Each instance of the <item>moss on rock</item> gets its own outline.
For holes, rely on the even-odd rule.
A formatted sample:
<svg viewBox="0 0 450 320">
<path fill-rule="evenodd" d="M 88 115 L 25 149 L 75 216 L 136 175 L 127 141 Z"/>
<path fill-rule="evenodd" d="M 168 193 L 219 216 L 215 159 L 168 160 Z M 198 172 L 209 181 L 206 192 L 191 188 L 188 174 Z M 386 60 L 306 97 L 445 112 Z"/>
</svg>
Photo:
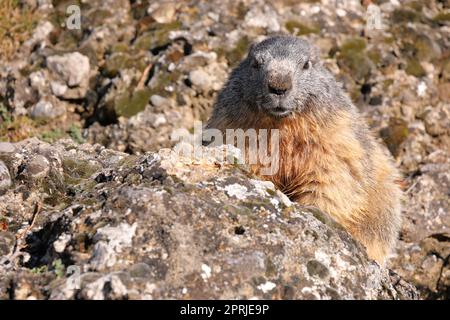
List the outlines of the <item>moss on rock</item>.
<svg viewBox="0 0 450 320">
<path fill-rule="evenodd" d="M 391 16 L 392 22 L 395 24 L 399 23 L 418 22 L 421 20 L 421 14 L 414 10 L 410 9 L 402 8 L 401 8 L 394 10 L 394 11 Z"/>
<path fill-rule="evenodd" d="M 286 22 L 285 26 L 289 33 L 290 33 L 297 36 L 305 35 L 313 33 L 316 34 L 320 33 L 320 29 L 314 26 L 310 26 L 302 23 L 296 20 L 290 20 Z"/>
<path fill-rule="evenodd" d="M 111 55 L 106 61 L 105 65 L 103 69 L 104 74 L 109 77 L 116 77 L 120 70 L 131 68 L 135 68 L 140 71 L 144 70 L 146 66 L 145 62 L 139 57 L 135 56 L 131 56 L 130 54 L 123 52 L 116 52 Z"/>
<path fill-rule="evenodd" d="M 426 73 L 424 69 L 420 63 L 420 61 L 414 58 L 410 58 L 407 62 L 406 69 L 405 67 L 405 72 L 410 75 L 412 75 L 416 77 L 422 77 L 426 75 Z"/>
<path fill-rule="evenodd" d="M 373 66 L 373 62 L 369 58 L 366 52 L 366 43 L 364 39 L 360 38 L 355 38 L 347 40 L 341 47 L 338 57 L 338 65 L 346 71 L 358 82 L 364 81 L 370 74 Z"/>
<path fill-rule="evenodd" d="M 137 38 L 134 44 L 134 47 L 140 50 L 151 50 L 160 47 L 164 46 L 170 42 L 169 37 L 169 32 L 175 30 L 180 29 L 182 26 L 181 22 L 177 21 L 165 24 L 156 23 L 149 25 L 149 31 L 145 32 Z"/>
<path fill-rule="evenodd" d="M 131 94 L 125 93 L 118 97 L 115 101 L 115 111 L 118 116 L 130 117 L 144 110 L 149 101 L 151 94 L 151 90 L 146 87 L 145 89 L 139 90 Z"/>
</svg>

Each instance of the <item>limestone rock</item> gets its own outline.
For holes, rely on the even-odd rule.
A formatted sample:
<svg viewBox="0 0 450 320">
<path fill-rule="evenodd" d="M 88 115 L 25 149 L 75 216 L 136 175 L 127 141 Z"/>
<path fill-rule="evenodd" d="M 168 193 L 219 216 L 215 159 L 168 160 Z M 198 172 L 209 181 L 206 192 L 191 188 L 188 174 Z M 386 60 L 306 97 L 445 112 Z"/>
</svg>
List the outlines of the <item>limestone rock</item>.
<svg viewBox="0 0 450 320">
<path fill-rule="evenodd" d="M 416 289 L 398 276 L 368 259 L 363 248 L 357 243 L 325 213 L 288 203 L 271 183 L 251 178 L 245 168 L 224 162 L 218 165 L 221 153 L 225 156 L 234 150 L 221 147 L 210 149 L 202 146 L 198 155 L 181 154 L 173 149 L 163 149 L 156 153 L 134 156 L 103 148 L 98 145 L 77 145 L 67 139 L 51 145 L 30 139 L 15 146 L 16 153 L 8 157 L 11 172 L 19 172 L 13 179 L 16 185 L 0 198 L 0 203 L 11 203 L 24 189 L 37 196 L 24 199 L 18 212 L 35 214 L 34 224 L 28 229 L 13 223 L 22 219 L 19 215 L 7 217 L 11 232 L 25 232 L 25 237 L 18 239 L 18 246 L 27 245 L 20 254 L 27 258 L 20 262 L 4 236 L 0 232 L 0 249 L 6 254 L 0 261 L 0 298 L 101 299 L 301 299 L 414 299 L 418 297 Z M 31 163 L 40 163 L 57 155 L 63 164 L 59 173 L 47 174 L 45 183 L 30 185 L 21 179 L 20 169 L 32 155 Z M 40 199 L 44 205 L 36 209 L 33 199 Z M 68 271 L 77 271 L 75 279 Z M 12 259 L 12 263 L 5 264 L 4 259 Z M 60 186 L 51 192 L 49 186 Z"/>
</svg>

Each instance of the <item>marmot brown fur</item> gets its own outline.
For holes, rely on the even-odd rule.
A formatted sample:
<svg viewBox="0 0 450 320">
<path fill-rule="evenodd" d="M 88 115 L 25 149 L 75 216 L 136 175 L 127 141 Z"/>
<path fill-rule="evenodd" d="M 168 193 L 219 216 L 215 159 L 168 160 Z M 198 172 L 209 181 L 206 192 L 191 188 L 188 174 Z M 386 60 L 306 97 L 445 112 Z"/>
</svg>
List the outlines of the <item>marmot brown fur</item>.
<svg viewBox="0 0 450 320">
<path fill-rule="evenodd" d="M 384 146 L 377 142 L 359 112 L 334 78 L 321 64 L 315 49 L 305 40 L 288 36 L 276 36 L 265 40 L 252 47 L 247 57 L 232 72 L 227 83 L 219 95 L 206 128 L 216 128 L 223 132 L 227 129 L 279 129 L 280 138 L 279 149 L 280 160 L 278 171 L 271 175 L 261 177 L 271 181 L 293 200 L 305 205 L 317 207 L 331 215 L 365 246 L 370 257 L 382 263 L 395 244 L 401 224 L 401 191 L 397 183 L 399 175 Z M 258 164 L 254 169 L 258 173 Z"/>
</svg>

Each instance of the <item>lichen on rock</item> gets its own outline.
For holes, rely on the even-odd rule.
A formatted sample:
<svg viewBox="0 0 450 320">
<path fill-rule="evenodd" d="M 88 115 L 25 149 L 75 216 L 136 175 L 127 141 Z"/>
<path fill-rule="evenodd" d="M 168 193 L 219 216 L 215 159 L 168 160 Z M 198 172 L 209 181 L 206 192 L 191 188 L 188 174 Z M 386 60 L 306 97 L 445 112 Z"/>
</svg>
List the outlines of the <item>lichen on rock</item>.
<svg viewBox="0 0 450 320">
<path fill-rule="evenodd" d="M 1 200 L 3 213 L 19 209 L 24 217 L 31 216 L 31 220 L 23 219 L 22 225 L 12 226 L 18 215 L 5 216 L 5 224 L 11 223 L 11 232 L 23 233 L 14 247 L 10 235 L 0 232 L 0 248 L 4 254 L 0 261 L 0 297 L 67 299 L 123 299 L 127 298 L 148 299 L 188 298 L 193 299 L 255 298 L 266 299 L 417 299 L 417 291 L 410 284 L 393 282 L 389 271 L 368 259 L 363 248 L 342 229 L 316 218 L 318 212 L 292 203 L 270 183 L 253 178 L 244 166 L 222 163 L 219 167 L 214 152 L 204 154 L 202 159 L 178 154 L 174 149 L 134 156 L 106 149 L 98 145 L 78 145 L 66 139 L 51 145 L 34 139 L 14 146 L 5 158 L 14 185 L 5 186 Z M 47 192 L 42 184 L 27 185 L 33 197 L 23 198 L 21 205 L 12 200 L 21 195 L 26 182 L 21 179 L 21 168 L 35 162 L 37 167 L 54 160 L 56 154 L 60 162 L 61 174 L 80 179 L 64 180 L 65 203 L 41 203 L 42 195 Z M 43 168 L 38 170 L 40 179 L 55 179 Z M 78 269 L 77 281 L 68 271 Z M 217 147 L 216 153 L 234 151 Z M 29 161 L 31 154 L 35 160 Z"/>
</svg>

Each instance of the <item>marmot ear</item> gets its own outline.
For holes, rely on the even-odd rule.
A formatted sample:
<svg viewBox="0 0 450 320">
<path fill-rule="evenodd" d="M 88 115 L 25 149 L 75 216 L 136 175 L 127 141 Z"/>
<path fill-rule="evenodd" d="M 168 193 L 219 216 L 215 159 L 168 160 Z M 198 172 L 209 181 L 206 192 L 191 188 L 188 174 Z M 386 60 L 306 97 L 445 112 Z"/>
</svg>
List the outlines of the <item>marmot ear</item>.
<svg viewBox="0 0 450 320">
<path fill-rule="evenodd" d="M 255 47 L 257 44 L 257 42 L 252 42 L 249 46 L 248 51 L 249 56 L 253 51 Z"/>
<path fill-rule="evenodd" d="M 253 50 L 254 52 L 254 48 L 262 41 L 267 37 L 261 36 L 259 36 L 257 37 L 251 41 L 250 45 L 248 47 L 248 52 L 249 54 L 252 53 Z"/>
</svg>

